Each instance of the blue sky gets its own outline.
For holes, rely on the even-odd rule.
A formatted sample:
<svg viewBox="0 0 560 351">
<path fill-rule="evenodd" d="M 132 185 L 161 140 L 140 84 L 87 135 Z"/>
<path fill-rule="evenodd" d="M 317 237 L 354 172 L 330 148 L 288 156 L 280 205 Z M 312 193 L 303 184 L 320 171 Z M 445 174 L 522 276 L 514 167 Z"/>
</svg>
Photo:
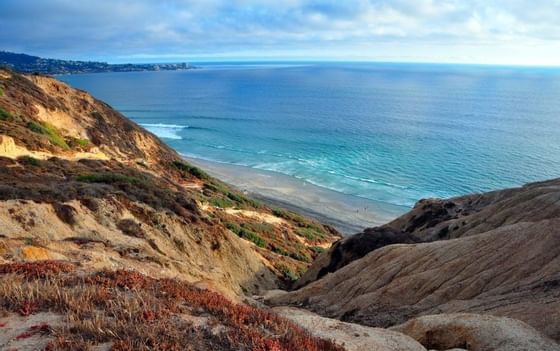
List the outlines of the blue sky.
<svg viewBox="0 0 560 351">
<path fill-rule="evenodd" d="M 349 0 L 327 1 L 297 0 L 148 0 L 134 1 L 112 0 L 0 0 L 0 49 L 58 58 L 101 60 L 112 62 L 153 62 L 227 60 L 334 60 L 479 63 L 487 64 L 560 65 L 560 0 L 440 0 Z"/>
</svg>

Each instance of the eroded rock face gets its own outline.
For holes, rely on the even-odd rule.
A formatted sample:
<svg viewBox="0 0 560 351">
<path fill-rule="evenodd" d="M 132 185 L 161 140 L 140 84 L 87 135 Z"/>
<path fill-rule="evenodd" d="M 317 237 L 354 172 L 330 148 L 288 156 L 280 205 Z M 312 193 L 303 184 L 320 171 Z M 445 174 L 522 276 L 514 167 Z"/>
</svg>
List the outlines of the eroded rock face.
<svg viewBox="0 0 560 351">
<path fill-rule="evenodd" d="M 507 225 L 525 222 L 533 222 L 560 217 L 560 179 L 551 181 L 529 184 L 524 187 L 458 197 L 445 200 L 435 199 L 420 200 L 411 211 L 383 226 L 366 229 L 362 232 L 335 243 L 329 251 L 318 258 L 303 277 L 293 285 L 295 290 L 341 268 L 353 261 L 361 258 L 370 252 L 391 244 L 406 244 L 450 239 L 479 234 Z"/>
<path fill-rule="evenodd" d="M 294 284 L 293 289 L 297 289 L 312 281 L 319 279 L 327 274 L 335 271 L 377 249 L 388 245 L 402 243 L 415 243 L 421 240 L 408 233 L 395 229 L 387 227 L 379 227 L 377 228 L 369 228 L 358 234 L 343 239 L 335 243 L 328 252 L 321 255 L 317 259 L 306 273 Z"/>
<path fill-rule="evenodd" d="M 426 351 L 426 348 L 412 338 L 398 331 L 379 328 L 372 328 L 323 317 L 302 309 L 286 307 L 280 307 L 273 309 L 275 313 L 292 321 L 306 329 L 314 336 L 329 339 L 334 339 L 339 345 L 343 345 L 346 351 Z"/>
<path fill-rule="evenodd" d="M 81 263 L 86 269 L 131 268 L 152 276 L 177 277 L 191 282 L 206 281 L 229 297 L 236 298 L 289 283 L 317 254 L 316 247 L 328 245 L 339 238 L 337 234 L 319 223 L 292 213 L 276 211 L 248 197 L 182 160 L 180 156 L 156 137 L 101 101 L 54 78 L 40 75 L 23 75 L 0 68 L 0 172 L 0 262 L 63 259 Z M 298 235 L 299 225 L 315 227 L 322 234 L 308 240 Z"/>
<path fill-rule="evenodd" d="M 443 350 L 454 349 L 496 351 L 560 351 L 560 345 L 545 337 L 536 330 L 523 322 L 509 318 L 472 314 L 439 314 L 419 317 L 408 321 L 401 325 L 396 326 L 390 329 L 412 337 L 428 349 Z"/>
<path fill-rule="evenodd" d="M 467 312 L 512 317 L 527 323 L 552 339 L 560 340 L 560 219 L 558 215 L 560 200 L 560 180 L 527 185 L 521 188 L 462 198 L 455 206 L 438 206 L 440 210 L 468 206 L 470 215 L 428 226 L 424 220 L 415 223 L 413 235 L 431 241 L 415 244 L 402 244 L 383 246 L 321 278 L 285 295 L 270 299 L 271 304 L 292 304 L 301 305 L 326 316 L 377 327 L 389 327 L 419 316 L 429 314 Z M 405 231 L 408 227 L 406 219 L 417 218 L 426 210 L 421 206 L 387 226 Z M 448 240 L 433 240 L 432 236 L 443 225 L 450 226 L 459 225 Z M 450 214 L 442 214 L 438 209 L 438 218 L 448 218 Z"/>
</svg>

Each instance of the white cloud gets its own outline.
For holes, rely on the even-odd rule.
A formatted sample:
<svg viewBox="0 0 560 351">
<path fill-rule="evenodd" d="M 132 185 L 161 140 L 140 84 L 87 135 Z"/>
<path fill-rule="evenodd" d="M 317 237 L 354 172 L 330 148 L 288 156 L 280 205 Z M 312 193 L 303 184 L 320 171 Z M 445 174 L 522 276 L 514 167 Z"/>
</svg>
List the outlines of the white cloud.
<svg viewBox="0 0 560 351">
<path fill-rule="evenodd" d="M 347 0 L 343 1 L 323 0 L 182 0 L 157 2 L 149 0 L 136 1 L 116 0 L 1 0 L 0 5 L 0 18 L 3 34 L 0 38 L 0 48 L 50 56 L 76 58 L 137 59 L 141 57 L 156 59 L 229 57 L 234 58 L 268 58 L 275 54 L 279 58 L 325 58 L 340 59 L 355 57 L 366 59 L 384 58 L 398 60 L 404 57 L 410 60 L 447 61 L 457 60 L 481 62 L 560 63 L 560 1 L 556 0 L 470 0 Z"/>
</svg>

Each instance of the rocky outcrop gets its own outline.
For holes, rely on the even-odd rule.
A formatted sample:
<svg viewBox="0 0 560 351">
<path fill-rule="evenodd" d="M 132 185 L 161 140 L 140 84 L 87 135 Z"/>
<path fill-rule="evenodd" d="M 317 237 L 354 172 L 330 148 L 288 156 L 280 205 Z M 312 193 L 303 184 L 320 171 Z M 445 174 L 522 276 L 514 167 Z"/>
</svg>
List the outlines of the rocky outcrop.
<svg viewBox="0 0 560 351">
<path fill-rule="evenodd" d="M 390 329 L 413 337 L 428 349 L 443 350 L 454 349 L 496 351 L 560 351 L 560 345 L 541 335 L 538 331 L 526 324 L 515 319 L 485 315 L 469 314 L 441 314 L 425 316 L 413 319 Z"/>
<path fill-rule="evenodd" d="M 388 227 L 410 233 L 425 241 L 457 238 L 482 233 L 508 225 L 525 222 L 535 223 L 542 220 L 560 218 L 560 179 L 528 184 L 522 187 L 495 191 L 452 198 L 447 200 L 429 199 L 419 201 L 411 211 L 386 225 Z"/>
<path fill-rule="evenodd" d="M 426 348 L 422 346 L 419 342 L 399 331 L 395 331 L 381 328 L 372 328 L 323 317 L 302 309 L 287 307 L 279 307 L 273 309 L 275 313 L 301 326 L 314 336 L 321 338 L 334 339 L 348 351 L 426 351 Z"/>
<path fill-rule="evenodd" d="M 376 228 L 369 228 L 358 234 L 344 238 L 336 243 L 329 249 L 327 253 L 320 255 L 302 277 L 294 284 L 293 289 L 297 289 L 303 286 L 343 267 L 353 261 L 363 257 L 368 253 L 372 251 L 388 245 L 402 243 L 415 243 L 421 241 L 412 234 L 388 227 L 380 227 Z"/>
<path fill-rule="evenodd" d="M 560 219 L 558 215 L 560 200 L 560 180 L 527 185 L 522 188 L 467 197 L 452 201 L 456 206 L 426 206 L 426 202 L 419 204 L 414 211 L 388 225 L 392 229 L 406 231 L 407 226 L 414 226 L 413 234 L 420 238 L 429 238 L 444 226 L 450 227 L 451 239 L 412 244 L 395 244 L 379 248 L 335 271 L 291 293 L 270 299 L 271 304 L 293 304 L 300 305 L 326 316 L 377 327 L 389 327 L 419 316 L 430 314 L 467 312 L 512 317 L 527 323 L 549 337 L 560 341 L 560 234 Z M 412 224 L 405 221 L 420 218 L 429 211 L 443 223 L 431 225 L 425 218 Z M 456 219 L 445 219 L 456 215 L 444 214 L 442 209 L 463 208 Z"/>
<path fill-rule="evenodd" d="M 361 233 L 348 237 L 334 244 L 329 251 L 318 258 L 302 278 L 293 285 L 296 289 L 335 271 L 373 251 L 392 244 L 408 244 L 416 242 L 427 242 L 450 239 L 479 234 L 504 226 L 524 222 L 534 223 L 546 219 L 560 218 L 560 179 L 551 181 L 528 184 L 523 187 L 458 197 L 445 200 L 435 199 L 420 200 L 411 211 L 389 223 L 380 227 L 366 229 Z"/>
</svg>

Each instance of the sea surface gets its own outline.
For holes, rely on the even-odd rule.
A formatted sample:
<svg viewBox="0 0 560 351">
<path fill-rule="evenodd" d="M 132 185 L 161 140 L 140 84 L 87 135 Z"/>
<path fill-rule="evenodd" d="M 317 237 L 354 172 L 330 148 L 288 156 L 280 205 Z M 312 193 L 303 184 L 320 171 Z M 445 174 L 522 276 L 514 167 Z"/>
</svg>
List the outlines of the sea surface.
<svg viewBox="0 0 560 351">
<path fill-rule="evenodd" d="M 560 177 L 560 69 L 519 67 L 366 63 L 234 64 L 201 64 L 197 70 L 151 72 L 83 74 L 58 77 L 73 86 L 90 92 L 160 137 L 171 146 L 186 156 L 280 173 L 353 197 L 367 199 L 398 212 L 404 212 L 421 198 L 453 196 L 521 185 L 528 182 Z"/>
</svg>

